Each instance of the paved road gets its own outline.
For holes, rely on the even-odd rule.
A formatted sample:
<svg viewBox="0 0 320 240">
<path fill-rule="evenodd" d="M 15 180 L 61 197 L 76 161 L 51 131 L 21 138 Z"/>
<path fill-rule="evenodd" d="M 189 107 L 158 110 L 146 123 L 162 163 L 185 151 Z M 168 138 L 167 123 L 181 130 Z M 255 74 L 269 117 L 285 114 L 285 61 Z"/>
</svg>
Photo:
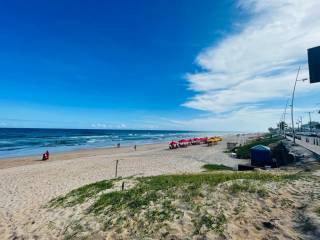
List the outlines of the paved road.
<svg viewBox="0 0 320 240">
<path fill-rule="evenodd" d="M 303 136 L 302 140 L 296 139 L 296 143 L 301 146 L 317 154 L 318 155 L 320 155 L 320 145 L 315 145 L 313 143 L 313 138 L 309 138 L 309 142 L 306 142 L 306 138 L 304 137 Z M 287 140 L 288 139 L 292 141 L 294 139 L 291 137 L 287 136 Z M 320 142 L 318 143 L 320 144 Z"/>
</svg>

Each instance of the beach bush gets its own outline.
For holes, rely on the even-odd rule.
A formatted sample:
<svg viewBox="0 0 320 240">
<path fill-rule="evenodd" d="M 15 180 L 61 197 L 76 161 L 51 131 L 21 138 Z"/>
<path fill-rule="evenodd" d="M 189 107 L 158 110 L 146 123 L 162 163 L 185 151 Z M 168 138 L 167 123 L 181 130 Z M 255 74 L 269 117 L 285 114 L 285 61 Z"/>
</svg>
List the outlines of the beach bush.
<svg viewBox="0 0 320 240">
<path fill-rule="evenodd" d="M 222 164 L 218 165 L 219 164 L 206 164 L 201 167 L 205 169 L 208 171 L 212 171 L 227 170 L 233 170 L 233 168 L 231 167 L 226 166 Z"/>
<path fill-rule="evenodd" d="M 211 229 L 220 234 L 222 234 L 224 231 L 224 225 L 227 221 L 227 219 L 223 212 L 221 211 L 214 216 L 211 215 L 207 212 L 194 220 L 194 234 L 198 235 L 199 233 L 200 235 L 203 230 L 203 228 L 205 228 L 209 230 L 211 230 Z"/>
<path fill-rule="evenodd" d="M 107 208 L 112 210 L 129 209 L 138 210 L 147 206 L 152 202 L 155 202 L 162 197 L 164 190 L 167 196 L 169 194 L 173 194 L 177 188 L 182 188 L 186 191 L 184 195 L 195 196 L 199 194 L 199 189 L 202 185 L 215 186 L 224 182 L 239 179 L 266 181 L 279 181 L 279 180 L 292 178 L 292 175 L 276 175 L 268 173 L 252 172 L 219 172 L 211 173 L 194 174 L 170 175 L 164 175 L 148 177 L 141 177 L 136 179 L 138 182 L 133 188 L 122 191 L 111 191 L 106 193 L 98 194 L 107 189 L 111 189 L 115 180 L 106 180 L 86 185 L 72 191 L 64 196 L 61 196 L 50 201 L 50 206 L 55 207 L 68 207 L 83 203 L 88 199 L 97 196 L 97 198 L 94 203 L 90 208 L 90 212 L 98 213 Z M 236 191 L 248 186 L 233 184 L 233 190 Z"/>
<path fill-rule="evenodd" d="M 240 192 L 244 192 L 255 193 L 260 197 L 266 197 L 268 194 L 267 190 L 260 185 L 259 182 L 252 181 L 246 180 L 242 180 L 244 181 L 238 181 L 234 182 L 230 185 L 229 190 L 231 193 L 236 194 Z"/>
<path fill-rule="evenodd" d="M 113 187 L 112 181 L 103 180 L 105 181 L 102 181 L 86 185 L 72 191 L 64 196 L 59 197 L 52 200 L 49 203 L 50 206 L 65 206 L 63 207 L 73 206 L 77 204 L 80 204 L 84 202 L 88 199 L 93 197 L 102 191 Z"/>
<path fill-rule="evenodd" d="M 115 191 L 99 194 L 91 207 L 90 206 L 89 212 L 97 214 L 101 213 L 105 210 L 112 211 L 118 211 L 124 209 L 129 209 L 134 212 L 145 208 L 150 205 L 151 202 L 156 202 L 166 196 L 172 196 L 178 188 L 184 188 L 184 199 L 192 201 L 193 197 L 199 195 L 199 190 L 202 185 L 215 186 L 223 182 L 238 179 L 248 179 L 264 181 L 277 181 L 290 177 L 287 175 L 275 175 L 267 173 L 249 172 L 222 172 L 220 173 L 184 174 L 185 175 L 165 175 L 137 178 L 138 183 L 133 188 L 123 191 Z M 64 196 L 54 199 L 50 202 L 52 206 L 63 206 L 67 207 L 82 203 L 87 199 L 94 197 L 100 192 L 104 190 L 112 187 L 112 181 L 100 181 L 102 182 L 93 183 L 72 191 Z"/>
<path fill-rule="evenodd" d="M 255 146 L 258 145 L 263 145 L 267 146 L 271 144 L 279 142 L 283 138 L 280 136 L 267 136 L 269 137 L 264 137 L 260 139 L 257 139 L 253 140 L 242 146 L 234 148 L 237 155 L 237 157 L 244 159 L 249 159 L 250 157 L 250 149 Z"/>
<path fill-rule="evenodd" d="M 128 189 L 121 191 L 112 188 L 121 180 L 117 179 L 107 181 L 103 181 L 88 185 L 72 191 L 66 195 L 55 199 L 51 201 L 51 207 L 70 207 L 80 204 L 91 198 L 90 203 L 84 212 L 90 218 L 94 217 L 103 227 L 102 231 L 110 231 L 110 229 L 120 232 L 129 228 L 137 239 L 153 236 L 161 231 L 166 234 L 166 227 L 170 222 L 177 221 L 183 217 L 187 211 L 190 216 L 191 222 L 194 226 L 193 235 L 202 235 L 209 231 L 213 231 L 219 235 L 223 234 L 225 225 L 228 221 L 222 210 L 214 207 L 214 212 L 207 213 L 207 207 L 213 205 L 205 203 L 210 199 L 207 195 L 215 191 L 215 187 L 221 183 L 238 180 L 243 181 L 244 185 L 240 185 L 232 184 L 229 193 L 244 192 L 254 193 L 263 196 L 262 188 L 251 185 L 250 181 L 262 183 L 273 181 L 279 181 L 288 179 L 292 179 L 292 175 L 275 175 L 270 173 L 254 172 L 242 172 L 214 171 L 195 174 L 169 175 L 165 175 L 135 178 L 135 185 Z M 73 233 L 77 236 L 81 233 Z M 125 178 L 120 181 L 126 181 Z"/>
</svg>

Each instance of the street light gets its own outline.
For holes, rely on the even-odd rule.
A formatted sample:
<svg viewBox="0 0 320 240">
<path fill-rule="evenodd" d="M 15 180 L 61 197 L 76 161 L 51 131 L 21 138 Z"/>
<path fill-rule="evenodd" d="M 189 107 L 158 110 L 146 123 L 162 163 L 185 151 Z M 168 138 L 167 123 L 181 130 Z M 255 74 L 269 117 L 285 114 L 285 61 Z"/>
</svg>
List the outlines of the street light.
<svg viewBox="0 0 320 240">
<path fill-rule="evenodd" d="M 298 131 L 300 130 L 300 120 L 298 118 L 296 122 Z"/>
<path fill-rule="evenodd" d="M 289 99 L 287 99 L 287 100 L 284 112 L 283 116 L 284 126 L 284 138 L 286 138 L 286 131 L 285 127 L 286 119 L 287 110 Z"/>
<path fill-rule="evenodd" d="M 305 78 L 298 80 L 300 79 L 298 79 L 301 67 L 302 66 L 299 66 L 298 71 L 297 73 L 295 82 L 292 94 L 291 103 L 291 119 L 292 127 L 293 141 L 294 145 L 295 143 L 295 128 L 294 124 L 293 107 L 295 93 L 296 85 L 298 81 L 305 81 L 309 79 Z"/>
<path fill-rule="evenodd" d="M 302 120 L 302 116 L 300 116 L 300 121 L 299 119 L 300 125 L 300 132 L 302 132 L 302 124 L 303 124 Z"/>
<path fill-rule="evenodd" d="M 312 128 L 311 123 L 312 125 L 311 117 L 311 113 L 314 113 L 314 111 L 309 111 L 304 113 L 308 113 L 309 117 L 309 132 L 311 133 L 312 132 Z"/>
</svg>

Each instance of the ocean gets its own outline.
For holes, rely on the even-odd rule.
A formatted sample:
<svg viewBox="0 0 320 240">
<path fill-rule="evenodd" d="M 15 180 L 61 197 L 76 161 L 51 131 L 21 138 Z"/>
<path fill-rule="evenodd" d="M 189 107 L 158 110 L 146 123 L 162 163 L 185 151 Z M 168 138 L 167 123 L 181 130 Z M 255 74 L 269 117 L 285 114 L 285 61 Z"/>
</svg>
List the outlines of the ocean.
<svg viewBox="0 0 320 240">
<path fill-rule="evenodd" d="M 42 154 L 47 150 L 50 152 L 62 152 L 83 149 L 110 147 L 114 147 L 119 143 L 123 146 L 137 145 L 142 144 L 158 143 L 168 141 L 199 136 L 223 135 L 227 132 L 205 132 L 183 131 L 144 130 L 115 130 L 81 129 L 46 129 L 24 128 L 0 128 L 0 158 L 16 157 Z"/>
</svg>

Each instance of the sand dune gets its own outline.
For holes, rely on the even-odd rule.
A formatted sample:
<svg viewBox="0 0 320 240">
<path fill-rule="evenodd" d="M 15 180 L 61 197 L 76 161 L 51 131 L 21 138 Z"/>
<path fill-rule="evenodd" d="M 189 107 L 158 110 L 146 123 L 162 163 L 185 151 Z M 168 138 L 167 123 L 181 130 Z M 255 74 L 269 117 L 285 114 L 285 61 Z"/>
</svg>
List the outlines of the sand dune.
<svg viewBox="0 0 320 240">
<path fill-rule="evenodd" d="M 157 175 L 167 173 L 195 172 L 202 171 L 201 166 L 205 163 L 221 163 L 231 166 L 235 166 L 235 160 L 222 152 L 225 148 L 225 142 L 236 137 L 228 136 L 220 145 L 212 147 L 207 147 L 203 145 L 190 147 L 185 149 L 180 149 L 172 151 L 167 150 L 167 144 L 159 144 L 138 146 L 138 150 L 134 151 L 131 147 L 116 149 L 104 149 L 74 152 L 72 153 L 58 154 L 52 157 L 52 160 L 45 162 L 35 161 L 37 158 L 28 158 L 0 161 L 0 211 L 0 239 L 32 239 L 37 238 L 46 239 L 46 236 L 40 235 L 46 233 L 40 231 L 49 225 L 48 217 L 42 207 L 45 204 L 51 199 L 83 185 L 104 179 L 109 179 L 114 177 L 115 171 L 115 161 L 119 160 L 118 176 L 149 175 Z"/>
</svg>

